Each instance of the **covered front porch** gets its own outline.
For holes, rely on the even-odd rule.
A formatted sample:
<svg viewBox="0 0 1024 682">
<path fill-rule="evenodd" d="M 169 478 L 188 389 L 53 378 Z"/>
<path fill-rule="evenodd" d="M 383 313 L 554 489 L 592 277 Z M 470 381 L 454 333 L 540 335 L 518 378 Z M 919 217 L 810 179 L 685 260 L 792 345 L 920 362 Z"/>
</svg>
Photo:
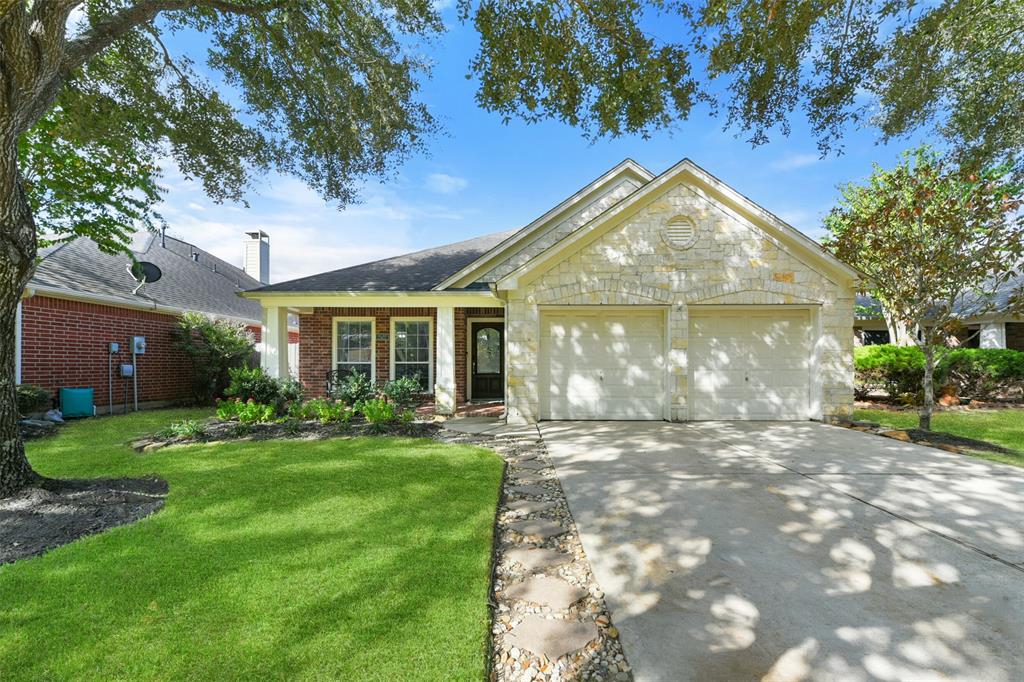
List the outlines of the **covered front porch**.
<svg viewBox="0 0 1024 682">
<path fill-rule="evenodd" d="M 354 371 L 370 376 L 377 385 L 405 376 L 415 377 L 434 401 L 423 404 L 423 411 L 444 415 L 502 416 L 506 392 L 506 336 L 504 303 L 488 291 L 455 294 L 427 293 L 416 295 L 347 295 L 309 297 L 308 305 L 295 305 L 295 297 L 290 297 L 286 305 L 275 305 L 264 299 L 261 364 L 271 377 L 288 377 L 287 350 L 287 314 L 298 314 L 300 339 L 298 377 L 311 397 L 330 395 L 332 388 Z"/>
</svg>

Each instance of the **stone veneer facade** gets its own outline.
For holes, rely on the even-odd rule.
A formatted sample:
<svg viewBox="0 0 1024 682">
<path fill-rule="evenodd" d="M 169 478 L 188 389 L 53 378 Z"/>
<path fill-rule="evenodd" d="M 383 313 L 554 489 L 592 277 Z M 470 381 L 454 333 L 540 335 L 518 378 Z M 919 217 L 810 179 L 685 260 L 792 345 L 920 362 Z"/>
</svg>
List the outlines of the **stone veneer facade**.
<svg viewBox="0 0 1024 682">
<path fill-rule="evenodd" d="M 688 419 L 687 352 L 689 324 L 688 307 L 694 305 L 806 305 L 811 311 L 812 330 L 820 329 L 812 365 L 812 410 L 828 421 L 852 414 L 854 291 L 838 284 L 789 253 L 779 242 L 696 187 L 682 182 L 663 188 L 636 211 L 622 219 L 607 232 L 518 289 L 509 292 L 506 310 L 508 391 L 507 404 L 510 422 L 535 422 L 539 417 L 540 314 L 544 305 L 652 305 L 665 307 L 671 344 L 667 359 L 671 394 L 670 415 L 673 420 Z M 694 245 L 683 249 L 671 247 L 665 238 L 665 223 L 676 216 L 686 216 L 695 222 L 698 232 Z"/>
</svg>

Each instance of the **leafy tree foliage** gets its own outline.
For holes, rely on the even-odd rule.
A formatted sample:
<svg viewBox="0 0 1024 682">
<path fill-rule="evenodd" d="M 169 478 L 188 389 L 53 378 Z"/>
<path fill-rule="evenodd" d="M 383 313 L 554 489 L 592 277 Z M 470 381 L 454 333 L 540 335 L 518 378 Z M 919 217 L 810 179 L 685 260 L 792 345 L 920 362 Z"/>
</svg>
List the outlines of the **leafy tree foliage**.
<svg viewBox="0 0 1024 682">
<path fill-rule="evenodd" d="M 910 330 L 909 338 L 924 352 L 923 401 L 919 427 L 929 430 L 934 399 L 933 380 L 935 367 L 945 353 L 948 336 L 962 328 L 962 319 L 984 315 L 997 309 L 997 294 L 1005 293 L 1024 268 L 1024 217 L 1020 212 L 1024 190 L 1021 184 L 1008 179 L 1006 167 L 963 167 L 925 147 L 905 153 L 894 169 L 876 167 L 865 185 L 844 185 L 840 202 L 824 220 L 830 234 L 825 245 L 865 275 L 865 287 L 897 321 Z M 1009 309 L 1000 309 L 1003 315 L 1024 310 L 1024 291 L 1011 292 Z"/>
<path fill-rule="evenodd" d="M 175 345 L 183 352 L 192 364 L 193 376 L 193 393 L 197 404 L 206 405 L 212 404 L 214 399 L 225 394 L 234 377 L 233 371 L 249 371 L 239 369 L 252 360 L 255 349 L 254 335 L 241 323 L 212 317 L 198 313 L 185 313 L 180 318 L 174 332 Z"/>
</svg>

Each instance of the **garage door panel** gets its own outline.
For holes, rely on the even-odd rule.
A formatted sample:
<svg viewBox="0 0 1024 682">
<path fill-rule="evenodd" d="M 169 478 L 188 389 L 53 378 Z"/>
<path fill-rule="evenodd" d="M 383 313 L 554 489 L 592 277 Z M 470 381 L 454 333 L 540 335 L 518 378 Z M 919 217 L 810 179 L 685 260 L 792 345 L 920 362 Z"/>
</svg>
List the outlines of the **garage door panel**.
<svg viewBox="0 0 1024 682">
<path fill-rule="evenodd" d="M 747 310 L 741 314 L 720 311 L 692 312 L 690 319 L 690 340 L 688 356 L 690 376 L 690 416 L 695 419 L 805 419 L 809 416 L 810 356 L 810 316 L 807 311 L 767 312 Z"/>
<path fill-rule="evenodd" d="M 663 419 L 665 398 L 664 382 L 665 368 L 663 313 L 659 311 L 614 311 L 544 312 L 542 318 L 541 355 L 541 419 Z"/>
</svg>

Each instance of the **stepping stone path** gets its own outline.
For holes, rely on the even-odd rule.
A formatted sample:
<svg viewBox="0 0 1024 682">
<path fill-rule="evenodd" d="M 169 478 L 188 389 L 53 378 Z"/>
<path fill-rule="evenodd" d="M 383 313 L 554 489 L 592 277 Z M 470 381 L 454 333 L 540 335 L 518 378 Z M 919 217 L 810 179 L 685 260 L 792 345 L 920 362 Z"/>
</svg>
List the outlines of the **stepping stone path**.
<svg viewBox="0 0 1024 682">
<path fill-rule="evenodd" d="M 567 504 L 543 442 L 535 430 L 526 429 L 522 434 L 488 428 L 486 433 L 460 437 L 458 442 L 492 448 L 508 463 L 498 512 L 494 579 L 492 586 L 492 651 L 488 679 L 492 682 L 564 682 L 572 679 L 629 681 L 634 679 L 600 588 L 592 573 Z M 436 437 L 440 441 L 453 442 L 443 428 Z"/>
<path fill-rule="evenodd" d="M 543 501 L 527 499 L 507 503 L 506 508 L 511 511 L 519 514 L 526 515 L 547 511 L 557 506 L 557 503 L 553 501 Z"/>
<path fill-rule="evenodd" d="M 543 548 L 531 548 L 516 548 L 506 551 L 505 556 L 509 563 L 520 566 L 524 572 L 530 573 L 540 570 L 550 570 L 571 560 L 571 556 L 565 553 Z"/>
<path fill-rule="evenodd" d="M 523 601 L 542 606 L 546 606 L 555 611 L 564 611 L 589 594 L 587 591 L 571 584 L 561 578 L 546 576 L 536 576 L 514 584 L 503 592 L 506 598 Z"/>
<path fill-rule="evenodd" d="M 509 527 L 516 532 L 531 540 L 536 540 L 541 543 L 559 535 L 566 533 L 569 529 L 565 528 L 559 523 L 555 521 L 543 519 L 537 519 L 535 520 L 527 520 L 510 523 Z"/>
<path fill-rule="evenodd" d="M 550 660 L 555 660 L 567 654 L 581 649 L 597 637 L 599 633 L 595 625 L 582 623 L 578 621 L 557 620 L 531 615 L 526 617 L 508 637 L 513 646 L 531 651 Z"/>
<path fill-rule="evenodd" d="M 514 485 L 508 489 L 510 493 L 534 497 L 542 497 L 552 495 L 552 491 L 538 485 Z"/>
</svg>

